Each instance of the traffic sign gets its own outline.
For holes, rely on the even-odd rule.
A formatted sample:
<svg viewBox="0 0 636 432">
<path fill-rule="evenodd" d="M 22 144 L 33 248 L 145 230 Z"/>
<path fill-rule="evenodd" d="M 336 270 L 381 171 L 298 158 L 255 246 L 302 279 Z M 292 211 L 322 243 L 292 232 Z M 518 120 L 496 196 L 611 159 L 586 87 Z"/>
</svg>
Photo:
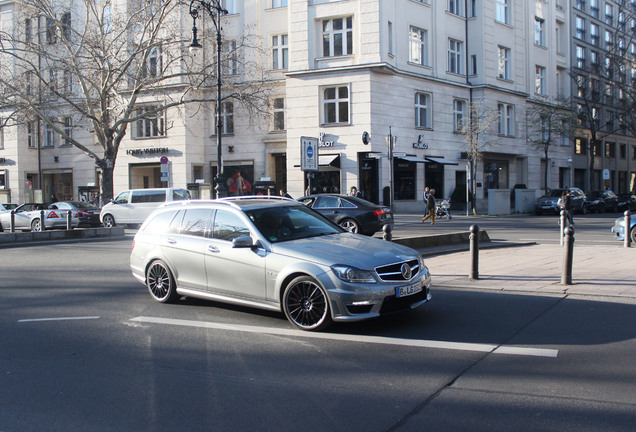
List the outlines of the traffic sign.
<svg viewBox="0 0 636 432">
<path fill-rule="evenodd" d="M 167 156 L 162 156 L 160 159 L 161 164 L 167 164 L 169 160 L 168 160 Z"/>
<path fill-rule="evenodd" d="M 319 171 L 318 144 L 318 138 L 308 137 L 301 137 L 301 171 Z"/>
</svg>

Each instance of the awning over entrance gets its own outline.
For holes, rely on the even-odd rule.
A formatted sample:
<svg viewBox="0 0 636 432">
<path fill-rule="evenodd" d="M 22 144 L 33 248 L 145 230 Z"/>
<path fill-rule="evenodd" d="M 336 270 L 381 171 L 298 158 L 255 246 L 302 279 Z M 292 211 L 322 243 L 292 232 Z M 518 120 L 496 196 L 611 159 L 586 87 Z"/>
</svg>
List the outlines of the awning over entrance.
<svg viewBox="0 0 636 432">
<path fill-rule="evenodd" d="M 426 163 L 427 161 L 423 159 L 415 157 L 416 156 L 402 156 L 397 158 L 402 159 L 410 162 L 421 163 Z"/>
<path fill-rule="evenodd" d="M 319 155 L 319 166 L 322 167 L 329 167 L 329 166 L 333 167 L 340 168 L 340 154 L 326 154 L 322 155 L 323 154 Z"/>
<path fill-rule="evenodd" d="M 435 163 L 443 165 L 460 165 L 456 162 L 448 161 L 440 158 L 426 157 L 425 158 L 427 163 Z"/>
</svg>

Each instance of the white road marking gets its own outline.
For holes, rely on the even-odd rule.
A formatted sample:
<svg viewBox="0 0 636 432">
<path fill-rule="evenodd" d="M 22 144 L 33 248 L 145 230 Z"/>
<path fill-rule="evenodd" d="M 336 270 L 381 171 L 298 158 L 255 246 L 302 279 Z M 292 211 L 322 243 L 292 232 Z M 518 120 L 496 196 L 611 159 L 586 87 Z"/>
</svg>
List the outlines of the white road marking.
<svg viewBox="0 0 636 432">
<path fill-rule="evenodd" d="M 46 318 L 30 319 L 26 319 L 18 320 L 18 323 L 33 322 L 54 321 L 77 320 L 81 320 L 98 319 L 101 317 L 99 316 L 86 316 L 82 317 L 64 317 Z"/>
<path fill-rule="evenodd" d="M 134 322 L 183 326 L 252 333 L 320 339 L 402 346 L 456 350 L 500 354 L 530 356 L 556 358 L 559 350 L 506 346 L 501 346 L 493 344 L 485 344 L 423 340 L 368 336 L 305 332 L 300 330 L 249 326 L 217 323 L 209 322 L 140 316 L 129 320 Z"/>
</svg>

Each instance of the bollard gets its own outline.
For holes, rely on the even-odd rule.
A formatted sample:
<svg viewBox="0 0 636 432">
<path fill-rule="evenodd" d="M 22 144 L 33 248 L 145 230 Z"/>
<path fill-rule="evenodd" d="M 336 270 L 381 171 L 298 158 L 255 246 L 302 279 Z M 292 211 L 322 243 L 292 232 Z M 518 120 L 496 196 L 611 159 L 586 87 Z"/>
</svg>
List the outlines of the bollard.
<svg viewBox="0 0 636 432">
<path fill-rule="evenodd" d="M 470 237 L 469 235 L 470 243 L 471 266 L 470 275 L 470 279 L 479 280 L 478 260 L 479 262 L 479 227 L 476 225 L 471 225 L 470 230 Z"/>
<path fill-rule="evenodd" d="M 44 210 L 40 210 L 40 231 L 44 232 L 46 228 L 45 227 L 45 214 Z"/>
<path fill-rule="evenodd" d="M 561 285 L 572 285 L 572 277 L 573 257 L 574 235 L 574 229 L 571 227 L 567 227 L 565 230 L 565 239 L 564 260 L 563 271 L 561 279 Z"/>
<path fill-rule="evenodd" d="M 625 222 L 624 244 L 624 248 L 629 248 L 631 245 L 631 232 L 630 228 L 631 224 L 631 212 L 629 209 L 624 212 Z"/>
<path fill-rule="evenodd" d="M 66 228 L 67 230 L 71 230 L 73 229 L 72 222 L 72 211 L 68 211 L 66 215 L 66 223 L 67 221 Z"/>
<path fill-rule="evenodd" d="M 15 233 L 15 211 L 13 210 L 11 210 L 10 217 L 10 231 L 11 233 Z"/>
<path fill-rule="evenodd" d="M 560 245 L 563 246 L 564 244 L 564 233 L 566 226 L 566 210 L 561 210 L 560 215 L 559 224 L 560 228 L 559 232 L 560 236 Z"/>
<path fill-rule="evenodd" d="M 385 224 L 382 228 L 383 234 L 383 239 L 387 241 L 391 241 L 392 239 L 392 229 L 390 225 L 389 224 Z"/>
</svg>

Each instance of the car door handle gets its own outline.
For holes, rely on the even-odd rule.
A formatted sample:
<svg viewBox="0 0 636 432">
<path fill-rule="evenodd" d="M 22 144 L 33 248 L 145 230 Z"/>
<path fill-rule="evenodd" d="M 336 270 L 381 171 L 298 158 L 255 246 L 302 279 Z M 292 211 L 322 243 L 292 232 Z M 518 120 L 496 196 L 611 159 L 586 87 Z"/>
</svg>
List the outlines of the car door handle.
<svg viewBox="0 0 636 432">
<path fill-rule="evenodd" d="M 208 247 L 208 251 L 213 253 L 217 253 L 221 251 L 216 247 L 212 245 L 209 245 Z"/>
</svg>

